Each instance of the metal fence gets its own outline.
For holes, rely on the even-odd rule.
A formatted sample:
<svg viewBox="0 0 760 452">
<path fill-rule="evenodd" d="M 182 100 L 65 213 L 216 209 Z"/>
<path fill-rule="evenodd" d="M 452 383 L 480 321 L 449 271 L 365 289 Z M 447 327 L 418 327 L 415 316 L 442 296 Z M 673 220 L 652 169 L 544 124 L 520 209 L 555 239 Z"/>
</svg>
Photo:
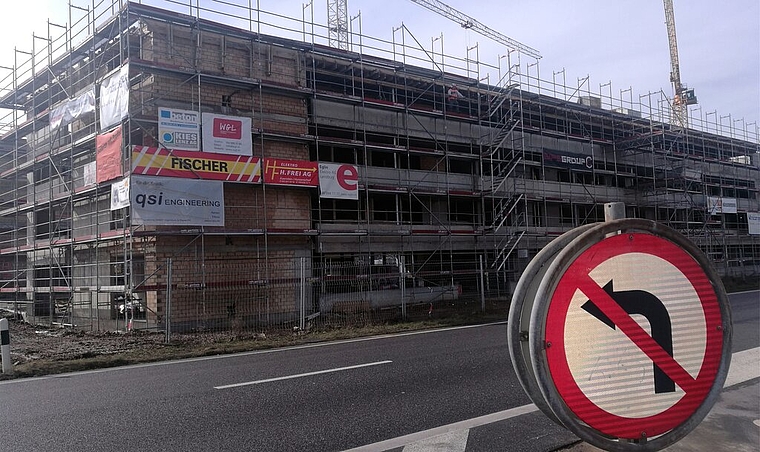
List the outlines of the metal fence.
<svg viewBox="0 0 760 452">
<path fill-rule="evenodd" d="M 55 325 L 87 330 L 112 331 L 143 330 L 165 332 L 168 338 L 172 332 L 261 332 L 322 330 L 350 326 L 363 326 L 381 323 L 430 319 L 468 322 L 479 318 L 506 319 L 512 291 L 520 274 L 511 269 L 497 271 L 487 266 L 475 255 L 463 258 L 450 257 L 446 262 L 425 260 L 409 263 L 412 256 L 385 255 L 370 261 L 315 261 L 310 258 L 279 258 L 209 257 L 207 253 L 181 252 L 164 259 L 146 256 L 133 266 L 136 280 L 132 284 L 105 286 L 66 293 L 41 293 L 32 300 L 25 300 L 22 292 L 15 301 L 0 301 L 0 308 L 17 311 L 30 323 Z M 743 283 L 757 282 L 760 266 L 754 261 L 731 266 L 721 275 Z"/>
<path fill-rule="evenodd" d="M 104 286 L 98 290 L 76 291 L 65 297 L 49 296 L 39 300 L 2 302 L 1 308 L 17 310 L 32 324 L 50 324 L 86 330 L 115 331 L 143 330 L 165 332 L 168 339 L 172 333 L 203 332 L 261 332 L 323 330 L 351 326 L 363 326 L 388 322 L 415 321 L 429 319 L 468 322 L 479 318 L 506 319 L 510 297 L 519 274 L 512 270 L 496 271 L 484 265 L 480 259 L 451 260 L 434 266 L 428 261 L 409 264 L 402 256 L 385 256 L 372 262 L 315 262 L 309 258 L 274 259 L 216 258 L 200 255 L 173 254 L 171 258 L 157 259 L 148 257 L 137 268 L 139 279 L 132 290 L 125 290 L 125 286 Z M 753 263 L 734 267 L 723 275 L 741 282 L 757 282 L 758 266 Z"/>
<path fill-rule="evenodd" d="M 488 315 L 501 316 L 506 320 L 509 293 L 506 273 L 499 275 L 484 270 L 481 262 L 461 262 L 454 271 L 426 271 L 408 264 L 402 259 L 384 259 L 382 263 L 316 263 L 306 257 L 287 260 L 257 259 L 244 260 L 206 259 L 200 261 L 173 257 L 156 266 L 153 272 L 126 297 L 121 297 L 117 305 L 117 317 L 112 325 L 116 329 L 145 329 L 163 331 L 167 334 L 184 332 L 247 331 L 252 332 L 293 331 L 365 325 L 386 322 Z"/>
</svg>

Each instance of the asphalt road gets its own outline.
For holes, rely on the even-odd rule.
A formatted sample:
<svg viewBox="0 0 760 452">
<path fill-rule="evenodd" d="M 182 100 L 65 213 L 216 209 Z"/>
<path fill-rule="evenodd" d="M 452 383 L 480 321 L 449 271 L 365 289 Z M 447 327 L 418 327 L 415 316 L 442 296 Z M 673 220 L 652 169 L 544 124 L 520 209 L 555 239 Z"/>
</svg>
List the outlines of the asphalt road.
<svg viewBox="0 0 760 452">
<path fill-rule="evenodd" d="M 121 449 L 174 451 L 243 450 L 270 451 L 337 451 L 358 447 L 530 405 L 513 372 L 506 346 L 506 324 L 482 326 L 397 335 L 258 352 L 2 382 L 0 386 L 0 451 L 109 451 Z M 550 451 L 577 439 L 536 411 L 505 422 L 484 425 L 467 438 L 467 450 L 492 450 L 495 444 L 510 444 L 509 450 Z M 742 350 L 759 346 L 760 295 L 756 292 L 731 296 L 734 326 L 734 351 Z"/>
<path fill-rule="evenodd" d="M 733 338 L 732 348 L 734 353 L 756 347 L 760 344 L 760 291 L 752 291 L 729 295 L 732 312 Z"/>
</svg>

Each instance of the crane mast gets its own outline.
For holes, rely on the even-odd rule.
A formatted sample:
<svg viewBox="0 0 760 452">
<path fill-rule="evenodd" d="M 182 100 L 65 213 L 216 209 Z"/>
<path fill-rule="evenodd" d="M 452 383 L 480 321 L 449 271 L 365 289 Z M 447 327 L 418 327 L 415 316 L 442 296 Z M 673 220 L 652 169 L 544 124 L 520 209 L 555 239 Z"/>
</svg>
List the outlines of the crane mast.
<svg viewBox="0 0 760 452">
<path fill-rule="evenodd" d="M 328 10 L 328 41 L 330 46 L 336 48 L 343 50 L 349 50 L 348 33 L 349 29 L 348 22 L 348 11 L 347 0 L 328 0 L 327 4 Z"/>
<path fill-rule="evenodd" d="M 506 36 L 486 26 L 475 19 L 437 0 L 411 0 L 411 1 L 455 22 L 460 24 L 463 28 L 470 29 L 501 44 L 537 59 L 541 58 L 539 51 Z"/>
<path fill-rule="evenodd" d="M 687 127 L 687 105 L 696 104 L 697 100 L 693 90 L 686 88 L 681 81 L 678 52 L 673 4 L 672 0 L 663 0 L 668 37 L 671 69 L 670 76 L 674 94 L 672 105 L 673 115 L 680 126 Z"/>
</svg>

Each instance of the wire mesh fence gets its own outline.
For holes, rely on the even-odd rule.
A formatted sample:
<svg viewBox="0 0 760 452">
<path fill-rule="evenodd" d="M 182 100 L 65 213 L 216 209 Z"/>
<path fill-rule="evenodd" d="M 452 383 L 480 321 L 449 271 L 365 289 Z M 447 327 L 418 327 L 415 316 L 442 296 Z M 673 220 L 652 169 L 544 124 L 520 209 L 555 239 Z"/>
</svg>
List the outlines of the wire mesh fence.
<svg viewBox="0 0 760 452">
<path fill-rule="evenodd" d="M 507 283 L 496 284 L 497 275 L 484 271 L 480 262 L 461 263 L 455 271 L 424 271 L 406 263 L 403 258 L 384 259 L 382 263 L 324 263 L 305 258 L 281 259 L 212 259 L 194 260 L 174 257 L 156 265 L 155 270 L 126 297 L 121 296 L 116 304 L 116 320 L 109 325 L 118 329 L 144 329 L 165 331 L 168 337 L 173 333 L 237 331 L 258 332 L 293 331 L 367 325 L 393 321 L 411 321 L 427 319 L 449 319 L 488 315 L 506 319 L 508 302 Z"/>
<path fill-rule="evenodd" d="M 427 319 L 456 319 L 465 322 L 484 315 L 505 320 L 511 291 L 519 275 L 515 262 L 502 270 L 488 266 L 481 255 L 472 252 L 387 254 L 345 257 L 343 261 L 325 257 L 298 257 L 295 251 L 282 252 L 288 257 L 273 257 L 271 253 L 259 253 L 247 246 L 230 245 L 223 250 L 196 236 L 150 250 L 137 247 L 129 257 L 129 266 L 118 262 L 93 267 L 74 275 L 75 282 L 88 281 L 94 284 L 76 285 L 74 289 L 59 283 L 51 287 L 21 287 L 0 301 L 0 308 L 17 313 L 30 323 L 96 331 L 118 331 L 141 330 L 167 332 L 212 332 L 235 331 L 248 332 L 299 331 Z"/>
<path fill-rule="evenodd" d="M 210 257 L 193 253 L 173 253 L 170 258 L 160 259 L 147 256 L 133 265 L 133 271 L 141 277 L 129 291 L 129 285 L 102 286 L 97 290 L 68 293 L 40 292 L 30 301 L 0 301 L 0 308 L 21 312 L 30 323 L 55 325 L 85 330 L 108 331 L 144 330 L 165 333 L 169 339 L 172 333 L 215 332 L 264 333 L 321 330 L 396 322 L 430 320 L 464 323 L 485 319 L 506 320 L 510 297 L 519 274 L 513 270 L 497 271 L 485 265 L 477 254 L 434 265 L 427 261 L 409 263 L 411 256 L 385 255 L 369 262 L 358 259 L 349 262 L 319 261 L 304 257 L 280 258 Z M 745 265 L 726 275 L 735 284 L 757 288 L 757 266 Z"/>
</svg>

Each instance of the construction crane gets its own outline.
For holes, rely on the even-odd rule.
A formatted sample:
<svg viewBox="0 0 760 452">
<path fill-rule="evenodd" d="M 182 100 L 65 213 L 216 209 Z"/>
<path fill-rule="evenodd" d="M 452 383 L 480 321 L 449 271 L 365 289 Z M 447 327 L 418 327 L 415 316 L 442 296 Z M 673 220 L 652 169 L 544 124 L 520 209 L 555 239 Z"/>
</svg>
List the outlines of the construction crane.
<svg viewBox="0 0 760 452">
<path fill-rule="evenodd" d="M 681 83 L 677 43 L 674 13 L 672 0 L 663 0 L 664 6 L 669 45 L 671 69 L 670 78 L 673 88 L 673 96 L 672 107 L 673 115 L 680 126 L 687 127 L 687 106 L 698 103 L 693 89 L 689 89 Z"/>
<path fill-rule="evenodd" d="M 328 41 L 330 46 L 336 48 L 344 50 L 349 50 L 349 43 L 348 35 L 349 33 L 347 0 L 328 0 L 327 4 L 328 8 Z"/>
<path fill-rule="evenodd" d="M 466 29 L 471 29 L 476 32 L 510 48 L 521 52 L 537 59 L 541 58 L 539 51 L 533 48 L 512 39 L 486 26 L 475 19 L 439 1 L 433 0 L 411 0 L 411 1 L 455 22 Z"/>
<path fill-rule="evenodd" d="M 471 17 L 439 1 L 433 0 L 410 0 L 413 2 L 458 23 L 465 29 L 470 29 L 499 43 L 537 59 L 541 58 L 539 51 L 535 49 L 510 38 L 488 27 Z M 348 27 L 347 0 L 327 0 L 328 16 L 329 45 L 336 48 L 348 50 Z"/>
</svg>

